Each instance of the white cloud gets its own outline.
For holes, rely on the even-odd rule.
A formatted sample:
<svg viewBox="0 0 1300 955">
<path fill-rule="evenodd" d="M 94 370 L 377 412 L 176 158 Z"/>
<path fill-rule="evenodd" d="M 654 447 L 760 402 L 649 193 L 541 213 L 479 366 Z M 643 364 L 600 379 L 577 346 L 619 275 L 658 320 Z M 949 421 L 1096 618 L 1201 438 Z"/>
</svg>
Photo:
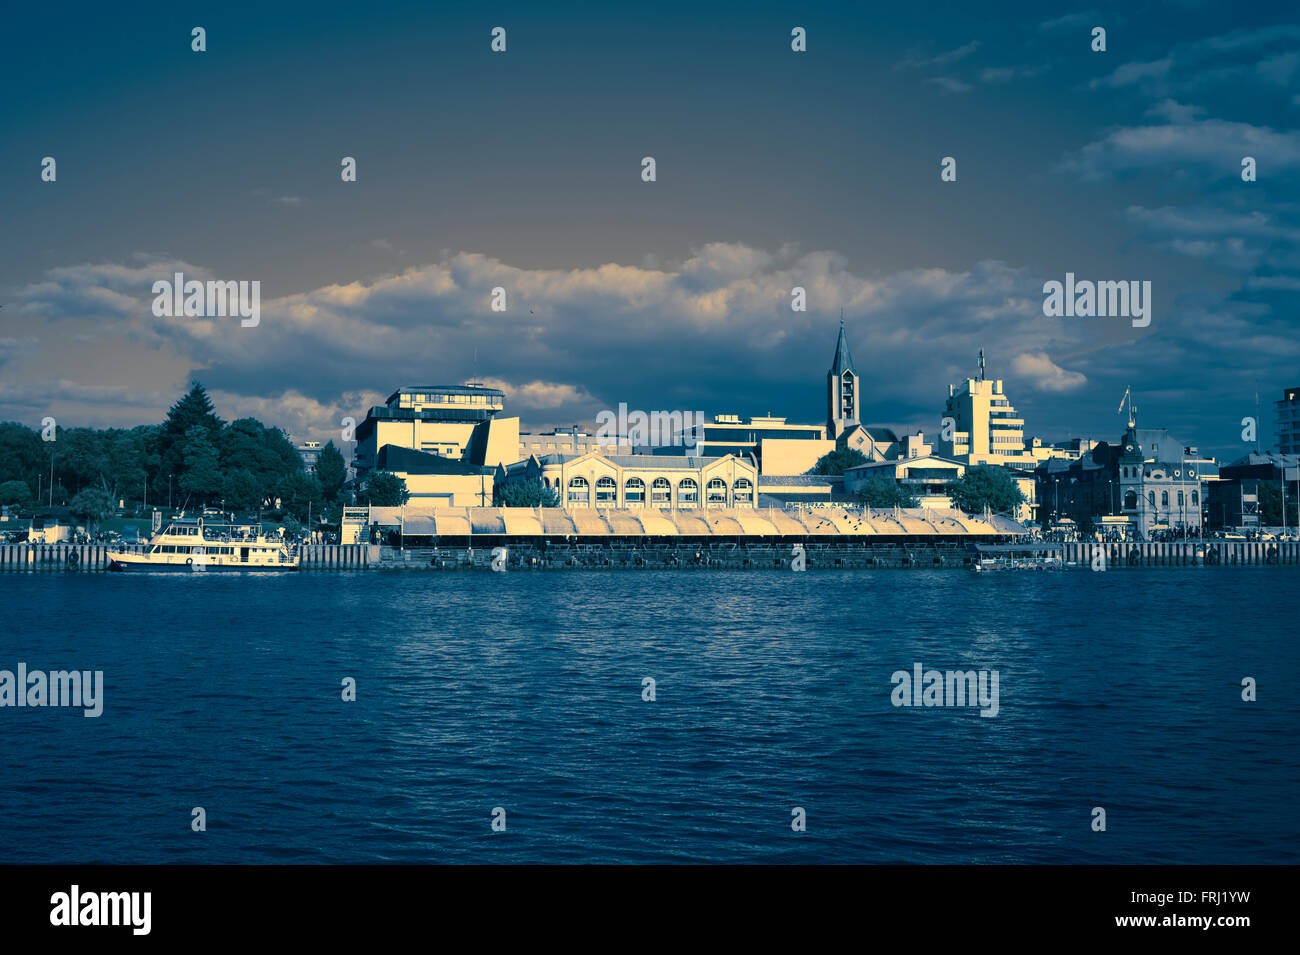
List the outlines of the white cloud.
<svg viewBox="0 0 1300 955">
<path fill-rule="evenodd" d="M 1087 377 L 1081 373 L 1064 369 L 1057 364 L 1044 352 L 1022 353 L 1013 358 L 1012 367 L 1014 374 L 1029 381 L 1040 390 L 1051 392 L 1065 392 L 1079 389 L 1087 383 Z"/>
</svg>

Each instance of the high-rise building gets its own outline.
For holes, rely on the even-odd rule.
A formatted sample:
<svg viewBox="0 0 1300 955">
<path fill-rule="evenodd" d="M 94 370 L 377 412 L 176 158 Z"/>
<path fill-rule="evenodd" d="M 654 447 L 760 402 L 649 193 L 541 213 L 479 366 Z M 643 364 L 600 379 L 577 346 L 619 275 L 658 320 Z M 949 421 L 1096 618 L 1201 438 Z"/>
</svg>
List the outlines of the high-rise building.
<svg viewBox="0 0 1300 955">
<path fill-rule="evenodd" d="M 979 361 L 979 376 L 951 386 L 936 444 L 938 454 L 972 466 L 986 464 L 1033 468 L 1038 463 L 1035 455 L 1026 449 L 1023 431 L 1024 421 L 1005 395 L 1002 380 L 988 380 L 984 373 L 984 357 L 981 349 Z"/>
<path fill-rule="evenodd" d="M 1300 454 L 1300 387 L 1285 389 L 1283 399 L 1274 402 L 1277 439 L 1278 446 L 1277 451 L 1281 454 Z"/>
</svg>

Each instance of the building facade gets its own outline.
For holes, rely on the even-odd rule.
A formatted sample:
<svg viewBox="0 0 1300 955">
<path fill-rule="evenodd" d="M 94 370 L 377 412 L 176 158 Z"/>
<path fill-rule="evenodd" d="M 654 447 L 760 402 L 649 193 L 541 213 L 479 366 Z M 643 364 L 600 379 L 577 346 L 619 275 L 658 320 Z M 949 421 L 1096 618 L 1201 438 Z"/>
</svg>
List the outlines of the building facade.
<svg viewBox="0 0 1300 955">
<path fill-rule="evenodd" d="M 679 455 L 606 455 L 591 452 L 575 456 L 556 454 L 530 457 L 514 464 L 496 468 L 497 483 L 540 479 L 545 486 L 557 490 L 560 507 L 649 507 L 667 509 L 751 508 L 757 504 L 759 472 L 753 461 L 734 456 L 702 457 Z"/>
<path fill-rule="evenodd" d="M 1300 387 L 1286 389 L 1282 399 L 1274 402 L 1276 433 L 1279 454 L 1300 454 Z"/>
<path fill-rule="evenodd" d="M 1004 465 L 1033 469 L 1039 462 L 1025 446 L 1024 421 L 1006 396 L 1002 381 L 984 378 L 983 355 L 981 351 L 979 377 L 969 378 L 957 385 L 950 385 L 936 448 L 940 455 L 972 466 L 981 464 Z"/>
</svg>

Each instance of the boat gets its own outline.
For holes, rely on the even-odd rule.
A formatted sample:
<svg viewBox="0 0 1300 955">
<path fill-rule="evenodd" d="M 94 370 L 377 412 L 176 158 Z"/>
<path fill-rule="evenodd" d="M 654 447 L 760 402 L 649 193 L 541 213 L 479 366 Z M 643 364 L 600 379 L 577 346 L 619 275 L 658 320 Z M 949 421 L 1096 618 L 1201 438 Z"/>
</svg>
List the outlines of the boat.
<svg viewBox="0 0 1300 955">
<path fill-rule="evenodd" d="M 1063 549 L 1060 544 L 1005 544 L 999 545 L 979 544 L 974 547 L 975 552 L 971 567 L 976 573 L 985 573 L 1014 570 L 1028 570 L 1035 571 L 1064 569 L 1065 565 Z"/>
<path fill-rule="evenodd" d="M 179 517 L 162 528 L 141 552 L 118 549 L 108 551 L 109 571 L 185 571 L 198 572 L 214 570 L 264 571 L 287 571 L 299 569 L 299 558 L 296 546 L 280 537 L 265 535 L 259 526 L 206 522 L 202 519 Z"/>
</svg>

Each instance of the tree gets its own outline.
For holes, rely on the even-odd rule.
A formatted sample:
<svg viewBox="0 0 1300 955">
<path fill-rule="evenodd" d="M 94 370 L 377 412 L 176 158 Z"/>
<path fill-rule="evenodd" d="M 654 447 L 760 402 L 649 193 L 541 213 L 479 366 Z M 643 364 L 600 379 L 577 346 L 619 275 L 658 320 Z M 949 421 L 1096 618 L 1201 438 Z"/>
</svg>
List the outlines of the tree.
<svg viewBox="0 0 1300 955">
<path fill-rule="evenodd" d="M 37 474 L 47 473 L 49 462 L 48 451 L 38 432 L 16 422 L 0 422 L 0 482 L 15 480 L 27 482 L 32 491 L 37 487 Z"/>
<path fill-rule="evenodd" d="M 404 480 L 393 472 L 374 470 L 367 476 L 361 495 L 371 506 L 390 507 L 404 505 L 409 499 L 410 495 Z"/>
<path fill-rule="evenodd" d="M 183 465 L 183 471 L 179 483 L 183 491 L 198 498 L 200 504 L 205 503 L 213 496 L 221 492 L 223 481 L 219 465 L 218 451 L 206 428 L 200 424 L 189 429 L 180 448 Z"/>
<path fill-rule="evenodd" d="M 316 463 L 315 474 L 320 483 L 324 500 L 334 502 L 337 498 L 347 477 L 347 468 L 343 456 L 331 440 L 321 450 Z"/>
<path fill-rule="evenodd" d="M 855 449 L 844 448 L 828 453 L 819 459 L 810 473 L 822 475 L 841 475 L 850 468 L 861 464 L 868 463 L 866 456 L 861 452 Z"/>
<path fill-rule="evenodd" d="M 25 481 L 17 480 L 8 480 L 0 484 L 0 505 L 17 505 L 21 507 L 29 505 L 33 500 L 32 490 Z"/>
<path fill-rule="evenodd" d="M 885 476 L 877 475 L 860 486 L 857 495 L 859 501 L 865 506 L 878 508 L 909 507 L 917 507 L 917 500 L 911 493 L 894 479 Z"/>
<path fill-rule="evenodd" d="M 172 406 L 157 438 L 157 448 L 164 474 L 180 474 L 184 468 L 183 445 L 187 440 L 192 427 L 200 427 L 206 431 L 208 439 L 215 444 L 222 431 L 223 423 L 216 415 L 211 401 L 202 385 L 195 381 L 189 392 Z"/>
<path fill-rule="evenodd" d="M 101 488 L 85 488 L 75 495 L 69 505 L 70 510 L 79 517 L 85 518 L 88 522 L 97 523 L 104 519 L 113 512 L 113 502 L 107 491 Z"/>
<path fill-rule="evenodd" d="M 226 507 L 238 511 L 253 511 L 262 504 L 265 496 L 261 486 L 249 470 L 240 468 L 225 476 L 222 484 L 221 495 Z"/>
<path fill-rule="evenodd" d="M 962 478 L 950 485 L 950 495 L 956 507 L 968 514 L 981 513 L 985 507 L 996 513 L 1012 512 L 1017 505 L 1024 503 L 1024 497 L 1018 485 L 1004 469 L 991 465 L 981 465 L 967 468 Z"/>
<path fill-rule="evenodd" d="M 285 476 L 275 484 L 274 495 L 280 499 L 280 505 L 283 512 L 304 519 L 312 509 L 319 514 L 321 500 L 321 488 L 319 482 L 312 476 L 300 471 Z"/>
<path fill-rule="evenodd" d="M 525 480 L 494 485 L 493 506 L 498 507 L 559 507 L 559 496 L 556 490 L 545 485 L 541 479 L 536 477 Z"/>
<path fill-rule="evenodd" d="M 1276 527 L 1282 525 L 1282 489 L 1280 483 L 1260 479 L 1258 483 L 1258 500 L 1261 525 L 1267 527 Z M 1286 525 L 1290 528 L 1296 528 L 1297 510 L 1295 494 L 1288 495 L 1286 511 Z"/>
</svg>

